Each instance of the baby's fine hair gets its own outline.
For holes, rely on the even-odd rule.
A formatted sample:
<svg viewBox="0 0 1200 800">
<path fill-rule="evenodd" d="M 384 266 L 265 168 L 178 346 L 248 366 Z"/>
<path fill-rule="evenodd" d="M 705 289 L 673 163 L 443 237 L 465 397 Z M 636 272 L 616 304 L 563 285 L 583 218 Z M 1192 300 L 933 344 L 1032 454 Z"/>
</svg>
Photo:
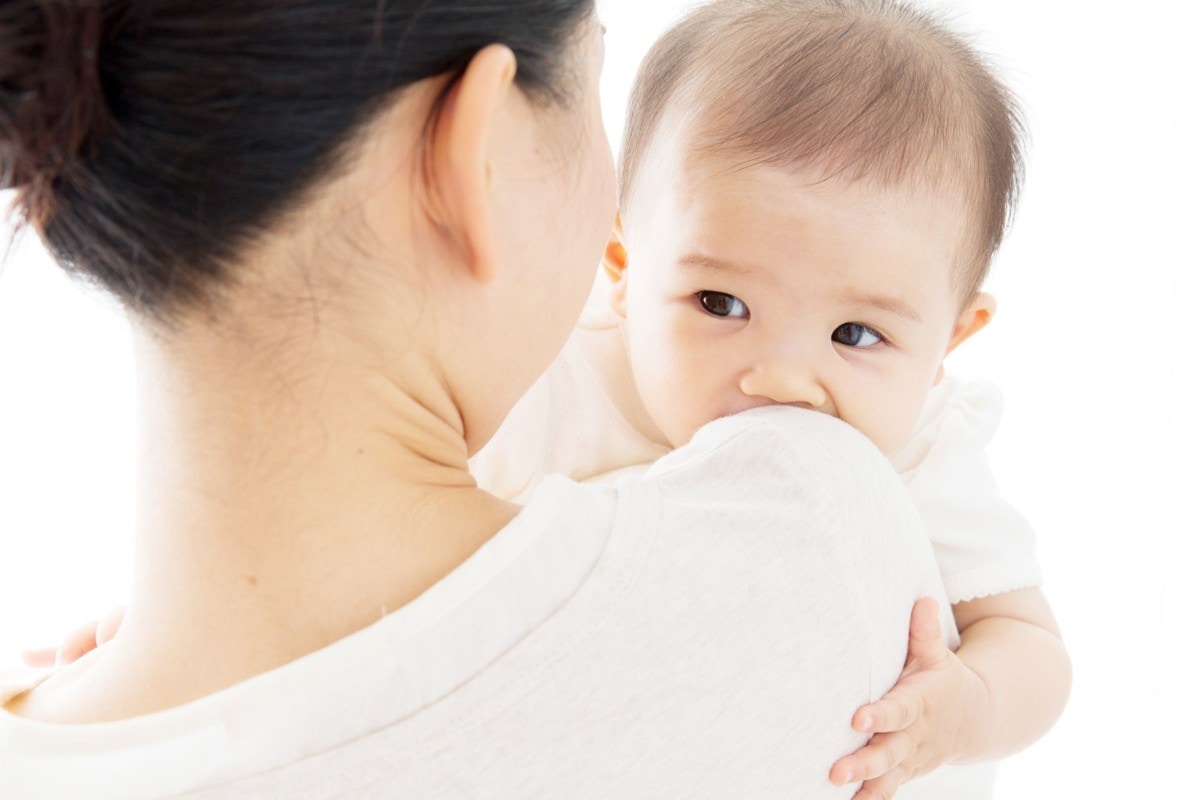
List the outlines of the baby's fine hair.
<svg viewBox="0 0 1200 800">
<path fill-rule="evenodd" d="M 631 97 L 620 166 L 621 207 L 627 210 L 639 167 L 666 114 L 683 114 L 689 148 L 730 158 L 741 167 L 766 164 L 787 169 L 820 169 L 825 176 L 874 180 L 884 185 L 917 184 L 958 192 L 978 223 L 964 233 L 964 253 L 957 283 L 965 299 L 978 290 L 1011 221 L 1023 174 L 1023 122 L 1015 99 L 969 44 L 933 14 L 897 0 L 714 0 L 692 11 L 658 40 L 642 64 Z"/>
</svg>

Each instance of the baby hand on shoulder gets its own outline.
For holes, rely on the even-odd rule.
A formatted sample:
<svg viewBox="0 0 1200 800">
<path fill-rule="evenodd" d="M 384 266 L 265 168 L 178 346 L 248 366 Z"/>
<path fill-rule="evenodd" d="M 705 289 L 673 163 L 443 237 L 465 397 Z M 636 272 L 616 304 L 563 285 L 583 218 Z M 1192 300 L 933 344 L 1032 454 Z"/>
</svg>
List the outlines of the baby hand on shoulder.
<svg viewBox="0 0 1200 800">
<path fill-rule="evenodd" d="M 937 602 L 930 597 L 917 601 L 912 614 L 907 661 L 896 685 L 879 701 L 857 709 L 851 723 L 855 730 L 874 734 L 865 746 L 837 762 L 830 771 L 830 779 L 836 786 L 859 781 L 863 784 L 853 800 L 889 800 L 903 783 L 922 776 L 972 751 L 970 741 L 989 725 L 988 689 L 984 681 L 948 648 L 942 638 Z"/>
</svg>

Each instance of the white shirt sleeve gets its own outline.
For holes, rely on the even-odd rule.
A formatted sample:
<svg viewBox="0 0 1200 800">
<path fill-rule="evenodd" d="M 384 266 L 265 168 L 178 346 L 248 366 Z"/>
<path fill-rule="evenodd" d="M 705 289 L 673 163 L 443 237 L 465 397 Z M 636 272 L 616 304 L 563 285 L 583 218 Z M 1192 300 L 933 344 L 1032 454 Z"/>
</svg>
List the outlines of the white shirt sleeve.
<svg viewBox="0 0 1200 800">
<path fill-rule="evenodd" d="M 913 498 L 933 546 L 950 601 L 956 603 L 1041 584 L 1041 572 L 1035 556 L 1034 531 L 1022 514 L 1002 497 L 984 451 L 999 425 L 1004 402 L 998 389 L 985 381 L 959 382 L 948 377 L 932 392 L 909 443 L 891 459 Z"/>
</svg>

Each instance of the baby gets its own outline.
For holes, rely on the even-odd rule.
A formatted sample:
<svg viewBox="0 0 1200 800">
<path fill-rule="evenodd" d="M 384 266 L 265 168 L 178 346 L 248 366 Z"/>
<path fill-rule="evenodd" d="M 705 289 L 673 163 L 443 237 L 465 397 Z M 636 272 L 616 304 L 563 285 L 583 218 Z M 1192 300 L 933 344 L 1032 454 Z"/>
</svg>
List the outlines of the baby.
<svg viewBox="0 0 1200 800">
<path fill-rule="evenodd" d="M 857 428 L 893 460 L 927 526 L 962 640 L 955 654 L 947 648 L 926 601 L 914 611 L 909 657 L 899 684 L 883 698 L 860 709 L 848 723 L 873 737 L 864 748 L 831 766 L 831 781 L 863 783 L 859 797 L 891 797 L 899 785 L 951 762 L 991 761 L 1026 746 L 1049 729 L 1065 704 L 1071 668 L 1042 592 L 1026 521 L 998 496 L 982 450 L 997 425 L 1001 401 L 991 387 L 943 379 L 943 358 L 988 323 L 996 305 L 980 286 L 1005 231 L 1020 178 L 1020 130 L 1011 96 L 966 44 L 926 13 L 889 0 L 718 0 L 691 13 L 660 39 L 643 63 L 631 100 L 621 165 L 621 213 L 605 257 L 611 312 L 586 315 L 562 356 L 525 398 L 471 466 L 482 487 L 518 499 L 550 472 L 588 480 L 639 468 L 687 442 L 699 428 L 716 418 L 779 402 L 834 416 Z M 990 769 L 954 767 L 910 784 L 903 797 L 989 797 Z"/>
<path fill-rule="evenodd" d="M 856 798 L 888 798 L 906 781 L 900 796 L 965 800 L 990 796 L 991 766 L 940 767 L 948 763 L 989 762 L 1023 748 L 1047 731 L 1063 709 L 1070 681 L 1070 665 L 1040 584 L 1030 527 L 998 494 L 982 450 L 998 423 L 1000 400 L 991 387 L 943 379 L 943 358 L 989 322 L 995 302 L 979 289 L 1007 226 L 1020 176 L 1020 130 L 1010 96 L 969 47 L 930 16 L 893 0 L 717 0 L 692 12 L 661 38 L 643 63 L 631 100 L 621 166 L 621 212 L 605 257 L 610 311 L 586 315 L 562 355 L 515 408 L 498 433 L 471 464 L 479 484 L 501 496 L 520 500 L 549 472 L 584 481 L 642 469 L 715 419 L 762 405 L 784 403 L 834 416 L 856 428 L 890 457 L 925 522 L 956 623 L 944 636 L 928 600 L 915 607 L 908 656 L 899 684 L 846 721 L 870 739 L 865 747 L 830 766 L 832 782 L 862 785 Z M 66 660 L 112 635 L 115 618 L 68 641 Z"/>
</svg>

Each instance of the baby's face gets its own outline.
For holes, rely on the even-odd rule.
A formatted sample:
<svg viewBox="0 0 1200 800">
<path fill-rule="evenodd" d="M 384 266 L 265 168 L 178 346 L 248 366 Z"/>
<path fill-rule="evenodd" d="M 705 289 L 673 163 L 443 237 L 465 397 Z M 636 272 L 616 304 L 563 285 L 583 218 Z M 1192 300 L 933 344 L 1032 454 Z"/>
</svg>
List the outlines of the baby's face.
<svg viewBox="0 0 1200 800">
<path fill-rule="evenodd" d="M 623 318 L 635 383 L 647 411 L 673 447 L 683 445 L 706 422 L 760 405 L 787 403 L 837 416 L 866 435 L 887 454 L 906 442 L 930 389 L 940 379 L 942 361 L 948 349 L 991 312 L 963 312 L 953 281 L 956 255 L 960 252 L 966 215 L 957 199 L 923 189 L 883 189 L 867 181 L 851 182 L 759 166 L 732 170 L 713 160 L 671 164 L 670 158 L 642 166 L 637 185 L 649 188 L 634 197 L 624 223 L 628 266 L 613 292 L 613 306 Z"/>
</svg>

